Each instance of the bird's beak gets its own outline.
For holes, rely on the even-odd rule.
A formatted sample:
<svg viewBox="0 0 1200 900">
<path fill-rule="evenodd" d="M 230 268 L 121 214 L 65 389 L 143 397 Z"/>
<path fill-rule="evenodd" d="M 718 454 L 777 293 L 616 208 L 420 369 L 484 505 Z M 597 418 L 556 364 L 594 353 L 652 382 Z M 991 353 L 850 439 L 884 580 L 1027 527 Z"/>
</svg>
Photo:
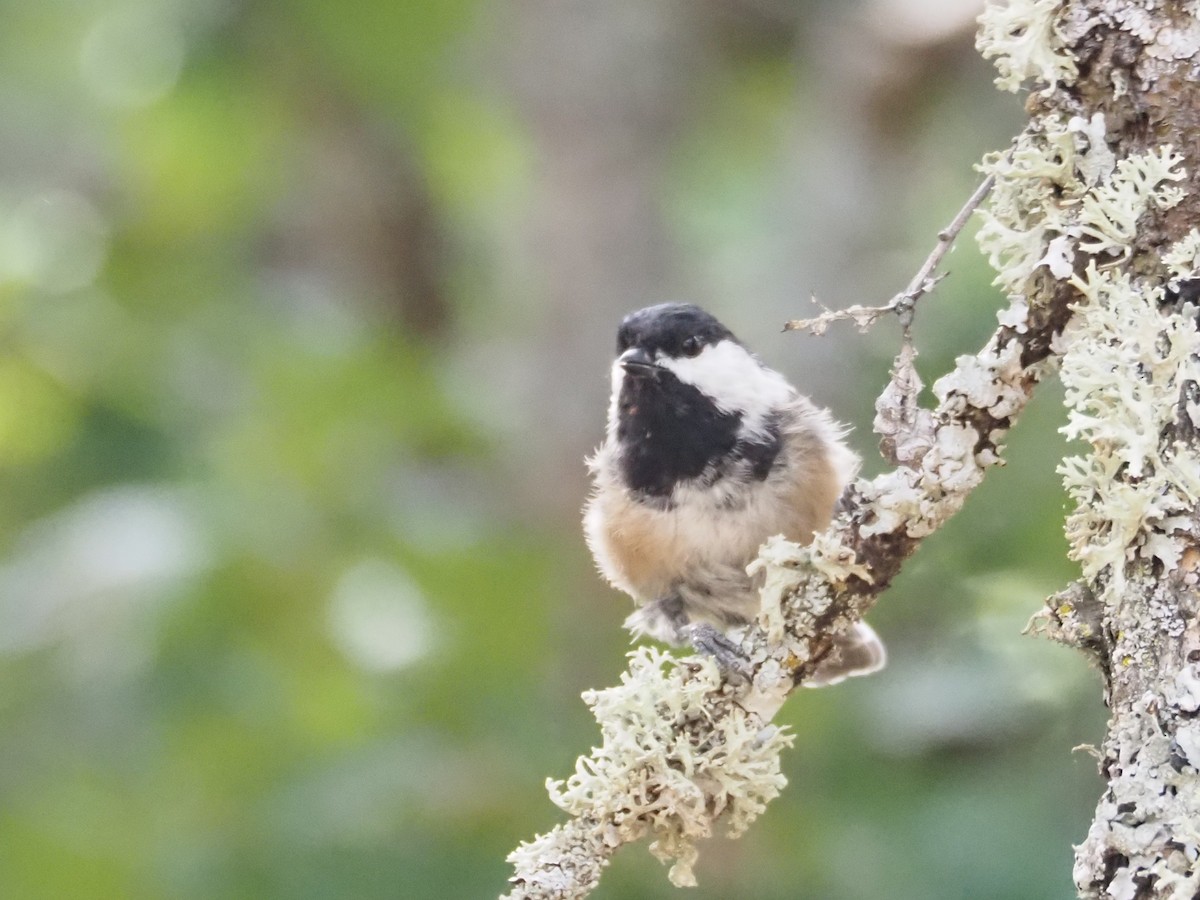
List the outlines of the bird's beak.
<svg viewBox="0 0 1200 900">
<path fill-rule="evenodd" d="M 634 375 L 654 375 L 660 370 L 655 363 L 652 358 L 645 350 L 638 348 L 630 348 L 619 356 L 618 363 L 624 370 Z"/>
</svg>

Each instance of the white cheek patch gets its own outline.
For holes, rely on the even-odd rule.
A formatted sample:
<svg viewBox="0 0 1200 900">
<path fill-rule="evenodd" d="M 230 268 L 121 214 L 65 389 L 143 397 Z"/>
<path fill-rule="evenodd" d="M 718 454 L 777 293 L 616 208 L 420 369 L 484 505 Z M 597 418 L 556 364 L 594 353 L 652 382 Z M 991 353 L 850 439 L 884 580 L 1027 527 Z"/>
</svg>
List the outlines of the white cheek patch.
<svg viewBox="0 0 1200 900">
<path fill-rule="evenodd" d="M 743 434 L 761 434 L 772 414 L 792 399 L 795 392 L 783 376 L 764 366 L 744 348 L 732 341 L 725 340 L 706 347 L 697 356 L 676 358 L 661 356 L 656 360 L 660 365 L 674 373 L 680 380 L 697 388 L 711 398 L 721 411 L 741 413 L 743 419 Z"/>
</svg>

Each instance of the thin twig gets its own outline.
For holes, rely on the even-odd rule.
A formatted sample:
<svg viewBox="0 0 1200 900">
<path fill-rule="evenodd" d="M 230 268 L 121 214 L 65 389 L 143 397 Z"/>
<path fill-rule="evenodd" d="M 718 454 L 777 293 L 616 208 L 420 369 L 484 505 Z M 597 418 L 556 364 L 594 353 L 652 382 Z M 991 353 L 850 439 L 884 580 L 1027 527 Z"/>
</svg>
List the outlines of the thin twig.
<svg viewBox="0 0 1200 900">
<path fill-rule="evenodd" d="M 939 232 L 937 243 L 917 273 L 903 292 L 896 294 L 886 305 L 874 307 L 855 305 L 839 310 L 831 310 L 822 306 L 824 312 L 815 318 L 788 321 L 783 330 L 806 330 L 815 335 L 823 334 L 833 321 L 853 320 L 859 329 L 864 332 L 880 318 L 890 313 L 896 313 L 906 335 L 911 327 L 916 302 L 945 277 L 945 273 L 938 275 L 933 274 L 972 214 L 991 190 L 995 176 L 989 175 L 976 189 L 946 228 Z M 821 305 L 814 297 L 813 303 Z"/>
</svg>

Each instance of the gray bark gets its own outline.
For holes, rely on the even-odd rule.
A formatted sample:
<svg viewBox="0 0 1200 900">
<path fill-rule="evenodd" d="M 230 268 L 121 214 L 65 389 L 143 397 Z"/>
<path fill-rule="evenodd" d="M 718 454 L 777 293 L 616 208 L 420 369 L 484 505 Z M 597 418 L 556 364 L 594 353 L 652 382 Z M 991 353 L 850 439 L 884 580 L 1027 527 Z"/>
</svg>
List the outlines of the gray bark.
<svg viewBox="0 0 1200 900">
<path fill-rule="evenodd" d="M 1194 245 L 1180 246 L 1200 219 L 1200 24 L 1196 2 L 1090 0 L 1054 5 L 1046 44 L 1069 63 L 1027 104 L 1034 121 L 1104 121 L 1104 144 L 1117 160 L 1169 150 L 1179 155 L 1172 197 L 1145 205 L 1133 229 L 1098 252 L 1088 252 L 1095 240 L 1076 240 L 1070 278 L 1037 277 L 1030 303 L 1046 305 L 1055 319 L 1071 314 L 1066 303 L 1080 304 L 1064 331 L 1062 371 L 1072 417 L 1069 432 L 1087 441 L 1088 451 L 1065 464 L 1065 480 L 1078 505 L 1066 529 L 1085 574 L 1081 582 L 1050 601 L 1042 620 L 1053 635 L 1093 656 L 1102 673 L 1111 717 L 1100 753 L 1100 770 L 1107 783 L 1086 839 L 1076 848 L 1075 879 L 1081 897 L 1121 900 L 1200 897 L 1200 689 L 1200 631 L 1196 586 L 1199 560 L 1196 483 L 1200 476 L 1196 413 L 1196 330 Z"/>
</svg>

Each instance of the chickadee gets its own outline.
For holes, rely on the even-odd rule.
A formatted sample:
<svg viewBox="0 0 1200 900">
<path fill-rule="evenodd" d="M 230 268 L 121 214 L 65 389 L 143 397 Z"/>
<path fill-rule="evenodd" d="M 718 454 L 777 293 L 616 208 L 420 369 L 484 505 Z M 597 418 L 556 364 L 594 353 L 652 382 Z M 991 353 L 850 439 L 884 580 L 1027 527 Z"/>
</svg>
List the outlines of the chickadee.
<svg viewBox="0 0 1200 900">
<path fill-rule="evenodd" d="M 761 602 L 746 568 L 766 539 L 777 534 L 804 545 L 831 521 L 835 505 L 858 466 L 858 458 L 842 443 L 843 428 L 744 347 L 716 318 L 692 304 L 662 304 L 631 313 L 619 327 L 605 442 L 588 461 L 595 486 L 584 513 L 585 538 L 601 572 L 612 585 L 632 596 L 638 608 L 624 623 L 632 632 L 675 644 L 696 643 L 697 629 L 713 634 L 753 619 Z M 870 626 L 862 623 L 835 638 L 834 648 L 806 684 L 820 685 L 879 670 L 885 663 L 884 646 Z"/>
</svg>

